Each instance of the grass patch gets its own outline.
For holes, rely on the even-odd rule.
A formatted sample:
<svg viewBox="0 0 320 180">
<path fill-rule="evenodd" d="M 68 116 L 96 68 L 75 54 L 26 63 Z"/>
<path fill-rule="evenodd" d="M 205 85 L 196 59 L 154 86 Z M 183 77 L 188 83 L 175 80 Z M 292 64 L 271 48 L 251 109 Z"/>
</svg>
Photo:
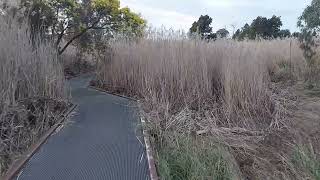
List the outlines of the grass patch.
<svg viewBox="0 0 320 180">
<path fill-rule="evenodd" d="M 310 96 L 315 97 L 320 97 L 320 89 L 318 90 L 309 91 L 307 94 Z"/>
<path fill-rule="evenodd" d="M 293 82 L 297 81 L 297 77 L 294 75 L 293 66 L 289 61 L 285 61 L 283 60 L 276 63 L 279 69 L 271 75 L 271 81 L 276 83 L 283 82 Z"/>
<path fill-rule="evenodd" d="M 308 148 L 301 147 L 297 147 L 295 151 L 293 157 L 293 163 L 297 166 L 303 169 L 308 171 L 312 177 L 312 178 L 316 180 L 320 180 L 320 160 L 318 159 L 317 158 L 314 152 Z"/>
<path fill-rule="evenodd" d="M 161 148 L 161 151 L 158 152 L 158 169 L 161 179 L 168 180 L 199 180 L 203 179 L 208 180 L 210 179 L 215 180 L 226 180 L 233 179 L 230 163 L 225 159 L 224 153 L 223 149 L 218 147 L 211 144 L 205 140 L 196 140 L 189 137 L 177 137 L 171 145 Z"/>
<path fill-rule="evenodd" d="M 305 88 L 306 92 L 307 95 L 311 97 L 320 97 L 320 87 L 315 86 L 312 84 L 307 84 Z"/>
</svg>

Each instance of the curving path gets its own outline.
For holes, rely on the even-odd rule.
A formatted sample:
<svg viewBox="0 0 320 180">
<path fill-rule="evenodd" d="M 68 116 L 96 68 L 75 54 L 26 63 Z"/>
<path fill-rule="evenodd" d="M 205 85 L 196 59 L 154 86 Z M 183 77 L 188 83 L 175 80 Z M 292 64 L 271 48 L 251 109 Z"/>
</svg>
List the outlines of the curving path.
<svg viewBox="0 0 320 180">
<path fill-rule="evenodd" d="M 142 133 L 137 130 L 137 122 L 138 118 L 135 113 L 134 102 L 120 97 L 109 95 L 86 87 L 91 79 L 90 75 L 86 75 L 70 80 L 73 100 L 78 106 L 69 123 L 59 132 L 51 136 L 48 140 L 30 160 L 26 165 L 17 178 L 19 180 L 142 180 L 149 179 L 148 164 L 144 146 L 138 138 Z"/>
</svg>

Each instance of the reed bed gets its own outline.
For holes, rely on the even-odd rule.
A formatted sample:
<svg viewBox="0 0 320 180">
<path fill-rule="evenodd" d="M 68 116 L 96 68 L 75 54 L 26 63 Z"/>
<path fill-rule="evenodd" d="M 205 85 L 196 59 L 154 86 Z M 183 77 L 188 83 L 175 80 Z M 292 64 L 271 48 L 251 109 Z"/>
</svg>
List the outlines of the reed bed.
<svg viewBox="0 0 320 180">
<path fill-rule="evenodd" d="M 141 98 L 152 104 L 166 104 L 166 107 L 171 114 L 175 114 L 186 108 L 199 111 L 214 107 L 219 107 L 220 113 L 216 123 L 226 127 L 240 127 L 252 129 L 258 129 L 273 126 L 280 127 L 279 120 L 273 114 L 278 113 L 272 94 L 271 77 L 282 71 L 281 63 L 289 66 L 288 70 L 295 79 L 302 78 L 306 67 L 298 43 L 294 40 L 284 40 L 255 42 L 251 41 L 245 42 L 223 41 L 210 42 L 168 39 L 147 39 L 136 42 L 116 41 L 111 44 L 111 50 L 100 63 L 97 70 L 98 84 L 107 88 L 112 91 L 117 91 Z"/>
<path fill-rule="evenodd" d="M 51 44 L 40 39 L 40 37 L 36 38 L 36 35 L 31 36 L 28 23 L 18 20 L 18 16 L 14 18 L 7 14 L 4 14 L 0 16 L 0 106 L 0 175 L 4 174 L 11 163 L 27 150 L 31 145 L 37 141 L 40 136 L 56 123 L 58 117 L 68 106 L 68 100 L 69 96 L 68 89 L 65 85 L 65 80 L 62 69 L 55 50 Z"/>
<path fill-rule="evenodd" d="M 294 134 L 291 127 L 290 117 L 296 106 L 297 97 L 292 93 L 289 85 L 304 79 L 308 69 L 297 39 L 274 40 L 268 41 L 247 41 L 219 40 L 211 42 L 194 39 L 190 40 L 185 36 L 175 36 L 170 33 L 158 33 L 154 35 L 149 35 L 144 39 L 133 41 L 118 39 L 110 43 L 105 55 L 97 64 L 97 79 L 92 84 L 112 92 L 138 98 L 141 103 L 141 113 L 148 123 L 154 146 L 158 159 L 158 166 L 163 170 L 163 161 L 161 152 L 169 147 L 177 146 L 178 137 L 195 137 L 199 143 L 203 141 L 199 137 L 209 137 L 218 146 L 226 146 L 233 157 L 234 162 L 228 164 L 234 168 L 229 173 L 237 174 L 240 179 L 263 179 L 267 177 L 274 179 L 301 179 L 309 176 L 296 169 L 290 160 L 291 150 L 294 145 Z M 205 172 L 199 179 L 208 177 Z M 172 153 L 177 151 L 171 148 Z M 162 176 L 169 177 L 168 173 Z"/>
</svg>

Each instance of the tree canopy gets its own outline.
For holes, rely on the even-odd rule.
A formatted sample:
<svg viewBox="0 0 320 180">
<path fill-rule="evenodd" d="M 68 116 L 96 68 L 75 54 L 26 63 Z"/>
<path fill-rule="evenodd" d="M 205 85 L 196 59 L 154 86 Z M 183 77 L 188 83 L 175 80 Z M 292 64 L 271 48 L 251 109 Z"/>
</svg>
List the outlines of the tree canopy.
<svg viewBox="0 0 320 180">
<path fill-rule="evenodd" d="M 291 33 L 289 29 L 282 29 L 284 30 L 280 30 L 278 34 L 278 37 L 282 38 L 286 38 L 291 37 Z"/>
<path fill-rule="evenodd" d="M 211 25 L 213 20 L 212 19 L 210 16 L 206 15 L 201 15 L 199 19 L 193 23 L 189 31 L 190 34 L 195 34 L 199 35 L 202 39 L 214 39 L 216 38 L 216 34 L 212 33 L 212 29 Z"/>
<path fill-rule="evenodd" d="M 128 7 L 120 8 L 120 0 L 84 0 L 80 1 L 76 0 L 21 0 L 21 8 L 26 9 L 25 14 L 29 17 L 31 28 L 34 32 L 40 33 L 52 37 L 55 41 L 59 54 L 62 54 L 69 45 L 81 37 L 88 40 L 89 38 L 107 36 L 112 36 L 117 33 L 121 33 L 130 36 L 142 36 L 144 29 L 146 25 L 146 21 L 138 14 L 132 12 Z M 66 39 L 68 42 L 62 45 L 62 39 Z"/>
<path fill-rule="evenodd" d="M 307 62 L 310 67 L 313 67 L 315 62 L 315 58 L 314 57 L 316 53 L 315 49 L 318 45 L 316 42 L 314 37 L 318 35 L 320 31 L 320 0 L 312 0 L 311 5 L 307 6 L 300 17 L 299 18 L 298 23 L 298 27 L 302 28 L 301 29 L 301 33 L 299 37 L 300 42 L 302 46 L 300 46 L 304 53 L 304 57 L 306 58 Z"/>
<path fill-rule="evenodd" d="M 311 5 L 307 6 L 300 17 L 299 18 L 298 25 L 299 27 L 311 30 L 319 31 L 320 29 L 320 0 L 312 0 Z"/>
<path fill-rule="evenodd" d="M 218 38 L 225 38 L 229 35 L 229 31 L 227 29 L 223 28 L 224 29 L 219 29 L 216 33 L 216 34 Z"/>
<path fill-rule="evenodd" d="M 233 37 L 233 39 L 235 39 L 242 40 L 246 38 L 249 39 L 254 39 L 258 37 L 266 39 L 275 38 L 282 38 L 290 36 L 291 34 L 289 30 L 281 30 L 282 22 L 280 17 L 274 15 L 270 18 L 269 19 L 265 17 L 260 16 L 253 20 L 251 24 L 252 25 L 246 24 L 242 27 L 243 28 L 237 30 Z"/>
<path fill-rule="evenodd" d="M 301 34 L 300 32 L 293 32 L 292 35 L 292 37 L 297 38 L 298 38 L 302 35 Z"/>
</svg>

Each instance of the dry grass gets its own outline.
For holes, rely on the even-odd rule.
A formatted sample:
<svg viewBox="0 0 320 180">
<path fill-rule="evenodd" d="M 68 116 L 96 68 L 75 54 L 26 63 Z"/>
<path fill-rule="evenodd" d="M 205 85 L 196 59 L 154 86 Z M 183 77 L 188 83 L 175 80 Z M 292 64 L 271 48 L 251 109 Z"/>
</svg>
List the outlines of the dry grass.
<svg viewBox="0 0 320 180">
<path fill-rule="evenodd" d="M 233 155 L 240 169 L 239 178 L 260 179 L 267 177 L 271 179 L 302 179 L 308 176 L 295 167 L 291 160 L 292 150 L 295 145 L 295 134 L 290 122 L 292 111 L 296 109 L 296 102 L 297 98 L 292 92 L 291 87 L 286 85 L 304 79 L 308 69 L 297 41 L 293 39 L 266 41 L 250 41 L 238 42 L 227 40 L 209 42 L 168 37 L 164 38 L 158 35 L 134 42 L 119 40 L 110 43 L 110 48 L 104 59 L 100 61 L 98 65 L 96 85 L 114 92 L 136 97 L 142 100 L 142 111 L 149 123 L 152 135 L 158 151 L 164 148 L 171 142 L 169 137 L 172 132 L 188 135 L 213 137 L 220 144 L 227 147 Z"/>
<path fill-rule="evenodd" d="M 267 42 L 244 42 L 222 41 L 210 43 L 198 41 L 163 39 L 143 40 L 139 42 L 112 42 L 112 53 L 99 65 L 98 74 L 99 84 L 105 86 L 114 91 L 123 91 L 127 94 L 134 95 L 144 99 L 152 105 L 164 104 L 167 112 L 175 114 L 186 108 L 198 111 L 214 107 L 219 107 L 219 115 L 224 117 L 216 117 L 215 123 L 227 127 L 242 127 L 252 129 L 258 129 L 273 126 L 281 126 L 280 119 L 273 119 L 277 109 L 270 85 L 270 75 L 278 72 L 280 68 L 277 62 L 292 62 L 292 66 L 297 68 L 291 68 L 292 74 L 298 75 L 303 73 L 303 58 L 301 52 L 295 43 L 293 48 L 290 61 L 289 48 L 290 41 Z"/>
<path fill-rule="evenodd" d="M 95 57 L 91 54 L 86 54 L 88 53 L 76 47 L 77 46 L 70 45 L 66 50 L 60 57 L 61 60 L 63 65 L 64 73 L 67 79 L 77 76 L 84 73 L 93 72 L 95 68 Z"/>
<path fill-rule="evenodd" d="M 34 44 L 32 43 L 27 23 L 18 23 L 16 18 L 12 18 L 7 15 L 5 16 L 0 16 L 0 87 L 0 175 L 6 171 L 11 162 L 24 152 L 45 132 L 57 121 L 56 117 L 67 107 L 68 89 L 66 89 L 64 75 L 55 51 L 49 43 L 39 40 Z"/>
</svg>

